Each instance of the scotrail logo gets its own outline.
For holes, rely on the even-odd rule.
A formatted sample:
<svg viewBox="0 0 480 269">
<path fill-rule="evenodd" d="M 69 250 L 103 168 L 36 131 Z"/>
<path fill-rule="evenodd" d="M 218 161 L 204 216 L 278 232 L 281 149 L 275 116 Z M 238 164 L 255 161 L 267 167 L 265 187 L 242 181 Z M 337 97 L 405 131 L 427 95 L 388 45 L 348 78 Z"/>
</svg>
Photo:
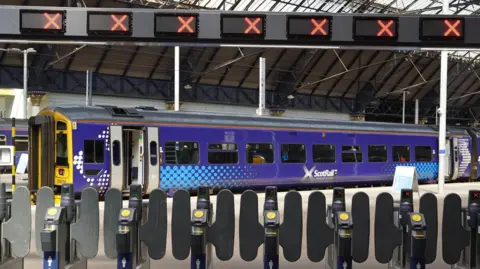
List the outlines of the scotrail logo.
<svg viewBox="0 0 480 269">
<path fill-rule="evenodd" d="M 315 164 L 310 170 L 305 166 L 303 167 L 305 174 L 303 178 L 302 177 L 302 181 L 305 181 L 319 179 L 326 179 L 335 177 L 337 174 L 337 169 L 327 170 L 320 171 L 316 169 L 316 168 Z"/>
</svg>

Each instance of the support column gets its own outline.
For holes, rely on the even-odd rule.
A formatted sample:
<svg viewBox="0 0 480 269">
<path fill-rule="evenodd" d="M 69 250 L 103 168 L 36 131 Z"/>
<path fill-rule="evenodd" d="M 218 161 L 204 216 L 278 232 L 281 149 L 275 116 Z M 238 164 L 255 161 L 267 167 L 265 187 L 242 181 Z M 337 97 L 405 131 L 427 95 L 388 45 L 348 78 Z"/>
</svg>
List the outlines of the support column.
<svg viewBox="0 0 480 269">
<path fill-rule="evenodd" d="M 445 160 L 446 146 L 446 124 L 447 100 L 448 66 L 448 51 L 441 51 L 440 83 L 440 97 L 439 120 L 438 159 L 438 163 L 439 167 L 438 172 L 438 194 L 443 195 L 444 193 L 445 172 L 446 164 Z M 442 0 L 442 10 L 443 14 L 447 14 L 448 12 L 449 3 L 448 0 Z"/>
<path fill-rule="evenodd" d="M 32 106 L 31 115 L 32 116 L 36 116 L 40 111 L 40 105 L 42 100 L 46 93 L 38 91 L 34 91 L 29 93 L 30 101 Z"/>
<path fill-rule="evenodd" d="M 179 111 L 180 107 L 180 48 L 177 46 L 175 46 L 175 54 L 174 73 L 174 109 L 175 111 Z"/>
<path fill-rule="evenodd" d="M 261 116 L 264 114 L 265 108 L 265 97 L 266 93 L 265 84 L 266 83 L 265 78 L 266 74 L 265 62 L 265 58 L 261 57 L 260 56 L 259 63 L 259 106 L 257 111 L 257 115 Z"/>
<path fill-rule="evenodd" d="M 22 117 L 23 119 L 27 119 L 27 108 L 28 104 L 27 100 L 28 84 L 28 51 L 24 49 L 23 54 L 23 83 L 22 104 Z"/>
<path fill-rule="evenodd" d="M 415 99 L 415 124 L 419 124 L 419 100 L 417 99 Z"/>
</svg>

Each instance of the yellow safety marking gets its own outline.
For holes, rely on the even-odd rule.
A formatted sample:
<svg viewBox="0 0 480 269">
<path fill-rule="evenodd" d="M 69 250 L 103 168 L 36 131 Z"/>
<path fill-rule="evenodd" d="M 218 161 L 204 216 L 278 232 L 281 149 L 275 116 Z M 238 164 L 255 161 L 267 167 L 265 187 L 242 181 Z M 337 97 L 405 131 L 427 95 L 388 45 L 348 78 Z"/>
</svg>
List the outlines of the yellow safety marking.
<svg viewBox="0 0 480 269">
<path fill-rule="evenodd" d="M 267 218 L 270 219 L 275 219 L 276 217 L 276 213 L 274 212 L 268 212 L 267 214 Z"/>
<path fill-rule="evenodd" d="M 422 217 L 418 214 L 413 214 L 411 218 L 412 218 L 413 221 L 417 222 L 421 221 Z"/>
<path fill-rule="evenodd" d="M 341 213 L 339 216 L 340 220 L 345 221 L 347 221 L 349 219 L 349 215 L 345 213 Z"/>
<path fill-rule="evenodd" d="M 195 211 L 194 214 L 195 217 L 200 218 L 204 216 L 204 215 L 203 211 Z"/>
<path fill-rule="evenodd" d="M 47 214 L 52 216 L 56 214 L 57 213 L 57 209 L 55 208 L 50 208 L 49 210 L 48 208 Z"/>
<path fill-rule="evenodd" d="M 130 214 L 130 210 L 126 209 L 124 209 L 123 211 L 122 209 L 121 215 L 124 217 L 128 217 Z"/>
</svg>

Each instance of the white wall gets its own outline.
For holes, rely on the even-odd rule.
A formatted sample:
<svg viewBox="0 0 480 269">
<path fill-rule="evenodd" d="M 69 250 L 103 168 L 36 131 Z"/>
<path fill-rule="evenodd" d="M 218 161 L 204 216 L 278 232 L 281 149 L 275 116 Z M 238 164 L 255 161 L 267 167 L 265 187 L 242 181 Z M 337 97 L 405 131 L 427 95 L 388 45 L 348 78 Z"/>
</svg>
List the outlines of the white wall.
<svg viewBox="0 0 480 269">
<path fill-rule="evenodd" d="M 257 107 L 239 106 L 232 106 L 217 104 L 191 103 L 183 103 L 181 110 L 185 111 L 218 113 L 225 114 L 248 115 L 254 115 Z M 151 106 L 160 109 L 166 109 L 165 102 L 161 100 L 145 99 L 140 99 L 120 97 L 93 96 L 92 101 L 93 105 L 114 105 L 120 107 Z M 350 115 L 346 113 L 340 113 L 322 112 L 302 110 L 294 109 L 296 110 L 286 110 L 284 117 L 314 119 L 349 120 L 350 120 Z M 68 104 L 74 104 L 85 105 L 85 95 L 57 93 L 49 93 L 42 99 L 41 109 L 47 106 L 63 105 Z"/>
</svg>

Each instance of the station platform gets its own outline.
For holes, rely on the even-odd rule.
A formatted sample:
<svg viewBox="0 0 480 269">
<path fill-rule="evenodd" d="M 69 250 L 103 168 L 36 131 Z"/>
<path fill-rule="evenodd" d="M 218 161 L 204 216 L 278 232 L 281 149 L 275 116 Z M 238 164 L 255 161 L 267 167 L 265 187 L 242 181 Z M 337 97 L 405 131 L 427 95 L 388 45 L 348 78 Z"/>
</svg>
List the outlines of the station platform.
<svg viewBox="0 0 480 269">
<path fill-rule="evenodd" d="M 437 250 L 437 257 L 435 262 L 427 267 L 438 269 L 450 268 L 450 266 L 444 263 L 441 254 L 441 223 L 443 203 L 444 196 L 450 193 L 458 193 L 462 198 L 463 203 L 466 203 L 469 190 L 480 189 L 480 183 L 457 183 L 455 184 L 446 184 L 444 190 L 444 195 L 438 195 L 437 191 L 438 189 L 437 185 L 423 185 L 419 186 L 420 195 L 427 193 L 432 193 L 438 196 L 439 232 Z M 376 269 L 387 268 L 387 264 L 380 264 L 375 260 L 373 232 L 374 228 L 375 201 L 377 196 L 383 192 L 390 192 L 392 187 L 380 187 L 376 188 L 354 188 L 345 190 L 346 196 L 347 208 L 350 208 L 351 198 L 356 192 L 362 191 L 368 194 L 370 201 L 370 216 L 371 222 L 369 259 L 365 263 L 359 264 L 355 264 L 354 268 Z M 235 214 L 237 218 L 235 241 L 235 250 L 233 258 L 225 263 L 214 258 L 214 268 L 244 269 L 245 268 L 263 268 L 262 251 L 262 247 L 259 248 L 259 252 L 256 260 L 249 262 L 243 261 L 240 257 L 238 247 L 238 219 L 240 208 L 240 200 L 241 194 L 235 195 Z M 303 202 L 303 208 L 304 216 L 303 223 L 304 227 L 303 234 L 302 257 L 296 263 L 290 263 L 284 260 L 283 255 L 280 255 L 280 267 L 291 268 L 314 269 L 325 268 L 325 260 L 319 263 L 314 263 L 308 260 L 307 256 L 306 239 L 306 222 L 308 197 L 312 191 L 301 191 Z M 88 261 L 88 268 L 99 269 L 112 269 L 116 268 L 116 262 L 107 258 L 104 254 L 103 239 L 103 218 L 104 206 L 102 202 L 100 206 L 100 236 L 99 251 L 97 257 Z M 167 251 L 165 257 L 158 261 L 151 260 L 151 268 L 167 268 L 190 269 L 190 260 L 179 261 L 173 258 L 171 251 L 171 241 L 170 230 L 167 233 Z M 42 260 L 35 250 L 35 239 L 32 235 L 31 251 L 25 260 L 25 268 L 41 268 L 42 264 Z M 283 213 L 283 202 L 286 192 L 278 193 L 279 209 Z M 328 204 L 332 199 L 332 190 L 319 190 L 325 194 Z M 167 199 L 167 207 L 169 211 L 169 227 L 170 229 L 172 199 Z M 264 194 L 259 194 L 259 210 L 263 206 Z M 414 193 L 414 200 L 415 208 L 418 209 L 418 195 Z M 215 204 L 217 198 L 213 195 L 210 200 Z M 196 197 L 191 198 L 192 207 L 196 201 Z M 35 212 L 35 207 L 32 207 L 32 217 Z M 32 234 L 35 234 L 34 227 L 32 222 Z M 126 206 L 127 201 L 123 202 Z"/>
</svg>

